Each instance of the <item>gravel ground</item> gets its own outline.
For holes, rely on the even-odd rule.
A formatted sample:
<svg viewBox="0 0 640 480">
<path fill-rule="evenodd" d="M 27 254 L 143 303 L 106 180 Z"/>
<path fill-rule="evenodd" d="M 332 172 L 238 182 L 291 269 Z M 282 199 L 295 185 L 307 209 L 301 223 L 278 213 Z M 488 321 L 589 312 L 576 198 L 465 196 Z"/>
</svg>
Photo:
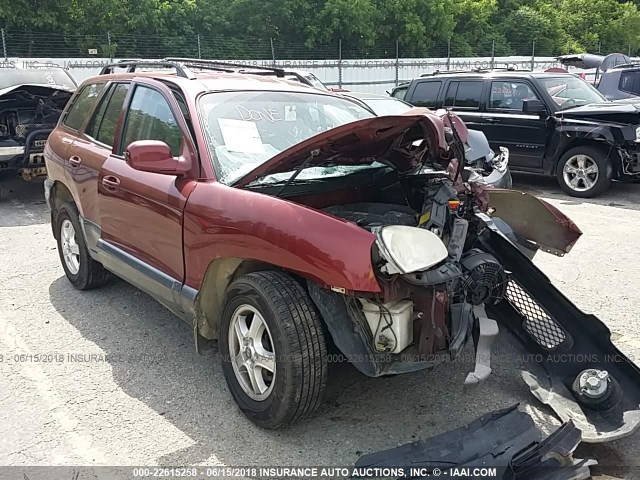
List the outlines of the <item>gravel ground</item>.
<svg viewBox="0 0 640 480">
<path fill-rule="evenodd" d="M 469 422 L 485 412 L 520 402 L 544 427 L 554 422 L 529 393 L 514 364 L 498 363 L 491 378 L 474 392 L 462 394 L 462 381 L 472 365 L 461 361 L 431 371 L 370 380 L 347 364 L 331 365 L 327 400 L 315 418 L 283 431 L 263 431 L 241 416 L 227 390 L 216 354 L 212 350 L 200 356 L 195 353 L 190 329 L 147 295 L 117 279 L 97 291 L 76 292 L 66 280 L 58 258 L 40 182 L 28 183 L 3 179 L 2 188 L 11 190 L 0 206 L 0 420 L 0 465 L 177 465 L 200 464 L 248 465 L 350 465 L 361 455 L 446 431 Z M 640 279 L 635 242 L 640 235 L 640 185 L 616 184 L 600 199 L 582 201 L 562 195 L 551 180 L 518 175 L 515 187 L 547 198 L 576 222 L 585 233 L 571 253 L 563 258 L 538 253 L 536 262 L 581 309 L 598 315 L 614 333 L 617 343 L 626 353 L 640 358 L 639 297 L 635 291 Z M 640 466 L 639 435 L 604 445 L 580 447 L 580 455 L 598 458 L 602 475 L 619 466 Z M 15 354 L 56 354 L 51 362 L 14 361 Z M 496 348 L 506 352 L 512 348 L 503 334 Z M 640 468 L 625 468 L 623 478 L 635 478 Z"/>
</svg>

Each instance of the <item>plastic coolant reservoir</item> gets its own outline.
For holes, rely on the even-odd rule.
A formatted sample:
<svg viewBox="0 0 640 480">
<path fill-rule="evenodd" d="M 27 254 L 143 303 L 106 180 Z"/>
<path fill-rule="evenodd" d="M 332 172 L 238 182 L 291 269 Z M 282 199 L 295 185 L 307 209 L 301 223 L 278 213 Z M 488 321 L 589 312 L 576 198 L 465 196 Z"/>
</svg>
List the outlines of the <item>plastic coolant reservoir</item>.
<svg viewBox="0 0 640 480">
<path fill-rule="evenodd" d="M 389 351 L 392 353 L 399 353 L 413 342 L 413 302 L 406 300 L 402 300 L 383 304 L 386 309 L 383 309 L 381 318 L 381 308 L 376 304 L 360 297 L 363 308 L 363 312 L 371 329 L 372 335 L 378 334 L 374 341 L 376 350 L 384 350 L 377 345 L 388 345 L 393 348 Z M 391 327 L 385 329 L 388 323 L 391 323 Z"/>
</svg>

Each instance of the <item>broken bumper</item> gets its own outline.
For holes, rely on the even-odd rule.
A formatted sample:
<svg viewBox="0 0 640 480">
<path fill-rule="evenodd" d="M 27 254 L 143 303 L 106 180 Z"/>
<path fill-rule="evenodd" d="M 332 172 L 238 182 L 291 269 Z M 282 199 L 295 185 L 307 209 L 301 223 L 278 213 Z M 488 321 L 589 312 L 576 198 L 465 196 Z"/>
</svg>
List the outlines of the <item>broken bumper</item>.
<svg viewBox="0 0 640 480">
<path fill-rule="evenodd" d="M 590 468 L 596 461 L 574 459 L 572 454 L 580 442 L 580 431 L 569 421 L 546 438 L 536 427 L 530 416 L 520 411 L 516 406 L 488 414 L 467 425 L 431 438 L 384 451 L 363 456 L 356 463 L 356 471 L 394 471 L 396 477 L 421 479 L 439 476 L 465 478 L 494 478 L 505 479 L 525 478 L 530 480 L 543 479 L 574 479 L 590 477 Z"/>
<path fill-rule="evenodd" d="M 488 309 L 489 315 L 512 330 L 531 355 L 523 376 L 535 397 L 552 408 L 563 421 L 572 420 L 582 432 L 583 441 L 593 443 L 609 441 L 630 435 L 640 427 L 640 369 L 611 342 L 611 331 L 597 317 L 583 313 L 555 287 L 541 271 L 495 227 L 491 226 L 479 237 L 483 247 L 494 255 L 512 273 L 506 291 L 506 299 Z M 590 381 L 591 372 L 601 373 L 602 382 L 596 377 Z"/>
</svg>

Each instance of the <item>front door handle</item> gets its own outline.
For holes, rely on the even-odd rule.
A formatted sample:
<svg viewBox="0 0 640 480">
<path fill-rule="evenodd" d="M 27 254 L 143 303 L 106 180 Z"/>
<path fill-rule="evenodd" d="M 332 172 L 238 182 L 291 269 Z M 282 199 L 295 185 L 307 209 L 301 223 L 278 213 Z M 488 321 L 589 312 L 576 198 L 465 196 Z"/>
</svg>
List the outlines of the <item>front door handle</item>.
<svg viewBox="0 0 640 480">
<path fill-rule="evenodd" d="M 483 117 L 482 120 L 487 123 L 491 123 L 494 124 L 499 122 L 499 120 L 497 118 L 493 117 Z"/>
<path fill-rule="evenodd" d="M 108 175 L 104 177 L 103 176 L 102 183 L 103 187 L 107 190 L 112 191 L 112 192 L 117 190 L 120 184 L 120 180 L 116 177 L 112 175 Z"/>
<path fill-rule="evenodd" d="M 72 168 L 76 168 L 81 165 L 82 160 L 79 156 L 75 155 L 74 155 L 69 158 L 69 163 Z"/>
</svg>

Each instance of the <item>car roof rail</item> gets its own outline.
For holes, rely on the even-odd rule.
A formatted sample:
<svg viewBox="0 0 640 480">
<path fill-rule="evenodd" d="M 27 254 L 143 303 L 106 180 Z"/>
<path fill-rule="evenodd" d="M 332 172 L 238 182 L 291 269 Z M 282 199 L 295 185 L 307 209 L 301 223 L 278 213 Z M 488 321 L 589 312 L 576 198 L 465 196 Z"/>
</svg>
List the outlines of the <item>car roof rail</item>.
<svg viewBox="0 0 640 480">
<path fill-rule="evenodd" d="M 434 72 L 426 73 L 419 76 L 422 77 L 426 77 L 447 74 L 479 73 L 489 73 L 497 71 L 516 72 L 530 72 L 533 70 L 527 69 L 517 69 L 514 67 L 509 66 L 509 67 L 480 68 L 476 68 L 464 70 L 435 70 Z"/>
<path fill-rule="evenodd" d="M 610 68 L 611 69 L 627 68 L 634 67 L 640 67 L 640 62 L 631 62 L 633 63 L 628 63 L 615 65 Z"/>
<path fill-rule="evenodd" d="M 138 67 L 171 68 L 174 68 L 177 76 L 189 79 L 196 79 L 195 75 L 187 68 L 179 62 L 163 60 L 124 60 L 108 64 L 103 67 L 99 75 L 113 74 L 115 68 L 127 68 L 126 73 L 134 73 Z"/>
<path fill-rule="evenodd" d="M 235 73 L 246 73 L 242 70 L 258 70 L 260 74 L 267 75 L 272 74 L 278 77 L 284 77 L 287 73 L 286 69 L 275 67 L 271 67 L 221 61 L 213 60 L 207 60 L 192 58 L 166 57 L 163 61 L 176 62 L 183 64 L 192 68 L 198 68 L 232 72 Z M 257 73 L 255 72 L 245 72 L 248 73 Z"/>
</svg>

